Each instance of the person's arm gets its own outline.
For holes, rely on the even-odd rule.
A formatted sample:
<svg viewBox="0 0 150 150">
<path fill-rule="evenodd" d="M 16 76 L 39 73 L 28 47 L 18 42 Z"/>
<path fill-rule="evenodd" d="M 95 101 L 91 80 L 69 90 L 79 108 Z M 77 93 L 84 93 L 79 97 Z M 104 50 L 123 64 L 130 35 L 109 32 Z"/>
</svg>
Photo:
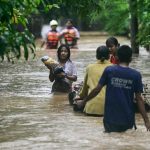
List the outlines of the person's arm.
<svg viewBox="0 0 150 150">
<path fill-rule="evenodd" d="M 139 111 L 141 114 L 144 120 L 146 128 L 147 128 L 147 131 L 150 131 L 150 122 L 147 114 L 145 109 L 144 102 L 143 97 L 142 99 L 141 93 L 136 93 L 135 95 L 137 103 L 139 110 Z"/>
<path fill-rule="evenodd" d="M 59 34 L 60 39 L 61 38 L 66 34 L 68 34 L 68 30 L 67 29 L 63 29 Z"/>
<path fill-rule="evenodd" d="M 77 81 L 77 76 L 73 75 L 69 75 L 66 73 L 63 72 L 56 75 L 59 77 L 65 78 L 71 81 Z"/>
<path fill-rule="evenodd" d="M 42 47 L 44 46 L 46 42 L 44 41 L 42 41 L 42 43 L 40 47 L 40 48 L 44 48 Z"/>
<path fill-rule="evenodd" d="M 59 37 L 60 45 L 65 43 L 65 36 L 64 38 L 65 33 L 65 29 L 63 30 L 59 33 Z"/>
<path fill-rule="evenodd" d="M 72 73 L 70 73 L 67 71 L 65 71 L 65 78 L 71 81 L 77 81 L 77 69 L 75 64 L 71 62 L 72 63 L 67 64 L 69 63 L 66 63 L 66 69 L 64 70 L 70 70 Z M 69 69 L 67 69 L 67 68 L 68 68 Z M 71 71 L 71 70 L 72 70 L 73 71 Z"/>
<path fill-rule="evenodd" d="M 50 70 L 49 74 L 49 78 L 50 82 L 53 82 L 55 78 L 54 77 L 53 69 L 49 66 L 46 67 Z"/>
<path fill-rule="evenodd" d="M 97 87 L 94 88 L 89 94 L 86 98 L 84 98 L 85 103 L 86 102 L 95 97 L 96 97 L 103 87 L 102 85 L 98 84 Z"/>
<path fill-rule="evenodd" d="M 78 101 L 76 102 L 78 106 L 81 106 L 79 107 L 85 106 L 86 102 L 95 97 L 96 97 L 103 87 L 102 85 L 98 84 L 97 87 L 96 87 L 90 92 L 88 96 L 83 99 L 83 101 Z"/>
<path fill-rule="evenodd" d="M 79 93 L 80 98 L 82 99 L 88 95 L 88 91 L 89 87 L 87 84 L 88 76 L 87 70 L 86 68 L 86 73 L 84 78 L 83 85 Z"/>
<path fill-rule="evenodd" d="M 65 78 L 69 79 L 71 81 L 77 81 L 77 76 L 73 75 L 72 76 L 65 74 Z"/>
</svg>

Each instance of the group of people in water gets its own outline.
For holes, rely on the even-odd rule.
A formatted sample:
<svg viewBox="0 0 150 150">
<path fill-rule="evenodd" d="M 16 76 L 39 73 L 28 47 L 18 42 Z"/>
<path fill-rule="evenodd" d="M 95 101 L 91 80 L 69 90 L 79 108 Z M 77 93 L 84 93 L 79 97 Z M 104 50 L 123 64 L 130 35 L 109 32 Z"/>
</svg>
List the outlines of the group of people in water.
<svg viewBox="0 0 150 150">
<path fill-rule="evenodd" d="M 51 28 L 48 32 L 46 36 L 46 37 L 45 41 L 42 45 L 43 46 L 45 42 L 46 43 L 46 48 L 49 49 L 57 49 L 59 45 L 65 44 L 71 48 L 78 48 L 77 46 L 77 42 L 80 37 L 79 31 L 74 27 L 72 19 L 68 19 L 66 22 L 65 28 L 61 31 L 60 32 L 57 30 L 58 24 L 59 23 L 55 20 L 51 20 L 50 23 L 50 28 Z"/>
<path fill-rule="evenodd" d="M 150 131 L 150 124 L 148 116 L 145 110 L 143 98 L 141 94 L 143 91 L 142 77 L 140 73 L 134 69 L 130 68 L 129 65 L 132 59 L 132 49 L 127 45 L 120 45 L 115 37 L 111 37 L 106 40 L 106 45 L 100 46 L 96 49 L 96 63 L 90 64 L 86 67 L 86 71 L 82 87 L 79 93 L 73 100 L 74 105 L 81 111 L 88 115 L 99 116 L 104 116 L 103 120 L 105 132 L 122 132 L 135 127 L 136 130 L 135 117 L 135 111 L 134 107 L 135 101 L 144 120 L 147 131 Z M 58 47 L 57 54 L 59 66 L 54 69 L 50 67 L 47 67 L 50 69 L 49 78 L 50 82 L 53 82 L 52 88 L 52 92 L 64 92 L 68 93 L 72 92 L 72 83 L 77 81 L 77 69 L 74 63 L 71 61 L 70 56 L 71 55 L 70 48 L 68 44 L 63 44 Z"/>
</svg>

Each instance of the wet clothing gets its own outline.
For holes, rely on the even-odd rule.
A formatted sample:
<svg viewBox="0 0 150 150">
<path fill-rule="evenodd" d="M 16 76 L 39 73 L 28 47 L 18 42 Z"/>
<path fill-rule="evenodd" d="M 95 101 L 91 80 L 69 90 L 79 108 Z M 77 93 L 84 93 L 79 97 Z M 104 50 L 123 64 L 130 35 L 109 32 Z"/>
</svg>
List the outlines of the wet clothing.
<svg viewBox="0 0 150 150">
<path fill-rule="evenodd" d="M 67 93 L 71 91 L 71 87 L 70 84 L 69 84 L 64 80 L 66 79 L 57 80 L 56 78 L 52 86 L 52 92 L 63 92 Z"/>
<path fill-rule="evenodd" d="M 68 80 L 70 79 L 64 78 L 59 79 L 55 78 L 55 80 L 52 86 L 52 92 L 71 92 L 72 90 L 72 81 Z M 72 61 L 68 60 L 65 64 L 63 68 L 63 71 L 69 76 L 73 76 L 71 75 L 77 76 L 77 70 L 75 65 Z"/>
<path fill-rule="evenodd" d="M 50 49 L 57 49 L 59 40 L 59 33 L 55 30 L 50 30 L 47 35 L 47 48 Z"/>
<path fill-rule="evenodd" d="M 109 132 L 107 133 L 112 132 L 123 132 L 129 129 L 132 129 L 133 128 L 133 124 L 132 123 L 127 125 L 120 125 L 116 124 L 108 123 L 104 121 L 104 124 L 105 132 Z"/>
<path fill-rule="evenodd" d="M 102 62 L 98 60 L 96 63 L 88 65 L 86 69 L 86 74 L 85 74 L 83 86 L 79 95 L 81 96 L 79 97 L 84 97 L 88 94 L 97 86 L 99 79 L 103 72 L 106 67 L 111 65 L 112 64 L 108 61 L 106 61 Z M 102 115 L 104 114 L 104 110 L 105 94 L 105 88 L 103 88 L 101 92 L 95 97 L 86 103 L 84 110 L 84 111 L 86 114 L 97 115 Z"/>
<path fill-rule="evenodd" d="M 80 35 L 78 31 L 75 27 L 70 27 L 72 28 L 67 28 L 63 30 L 62 31 L 60 34 L 62 36 L 64 36 L 65 41 L 65 45 L 66 44 L 71 48 L 77 48 L 77 41 L 80 37 Z"/>
<path fill-rule="evenodd" d="M 106 132 L 108 130 L 107 127 L 111 127 L 112 124 L 113 128 L 113 129 L 109 128 L 109 132 L 113 132 L 115 126 L 116 128 L 116 133 L 117 131 L 118 133 L 117 128 L 128 129 L 132 128 L 135 124 L 135 119 L 134 100 L 134 93 L 140 93 L 143 91 L 143 87 L 141 78 L 141 74 L 137 71 L 131 68 L 127 67 L 123 67 L 119 65 L 115 65 L 106 68 L 99 82 L 100 85 L 106 85 L 106 96 L 105 103 L 104 122 Z"/>
</svg>

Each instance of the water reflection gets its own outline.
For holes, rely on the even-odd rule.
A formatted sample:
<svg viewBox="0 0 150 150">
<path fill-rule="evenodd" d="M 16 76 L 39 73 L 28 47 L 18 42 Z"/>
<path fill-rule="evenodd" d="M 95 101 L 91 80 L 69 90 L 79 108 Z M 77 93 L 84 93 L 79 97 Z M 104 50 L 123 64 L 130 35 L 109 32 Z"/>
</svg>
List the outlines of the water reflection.
<svg viewBox="0 0 150 150">
<path fill-rule="evenodd" d="M 44 149 L 57 150 L 63 149 L 64 150 L 75 150 L 79 149 L 92 150 L 106 149 L 131 150 L 131 149 L 138 150 L 146 150 L 150 149 L 150 133 L 146 132 L 141 116 L 136 114 L 138 131 L 130 130 L 124 133 L 115 133 L 107 134 L 103 133 L 103 127 L 102 118 L 96 117 L 86 117 L 82 114 L 73 112 L 73 111 L 67 100 L 67 94 L 50 94 L 51 84 L 48 80 L 48 75 L 49 73 L 46 67 L 44 67 L 40 60 L 40 57 L 47 54 L 55 58 L 56 51 L 52 50 L 53 51 L 37 51 L 37 59 L 27 62 L 20 62 L 17 64 L 8 64 L 5 62 L 0 65 L 0 150 L 7 150 L 11 149 L 16 150 L 25 150 L 29 149 L 40 150 Z M 88 64 L 96 60 L 95 53 L 97 46 L 104 43 L 107 37 L 102 37 L 91 40 L 87 37 L 80 41 L 80 50 L 73 50 L 71 55 L 72 59 L 76 63 L 78 70 L 78 82 L 83 80 L 84 76 L 85 68 Z M 131 66 L 141 71 L 144 82 L 149 83 L 150 77 L 150 71 L 149 67 L 150 61 L 150 55 L 143 49 L 141 51 L 139 56 L 134 56 Z M 130 42 L 124 38 L 120 38 L 120 43 L 126 44 Z"/>
</svg>

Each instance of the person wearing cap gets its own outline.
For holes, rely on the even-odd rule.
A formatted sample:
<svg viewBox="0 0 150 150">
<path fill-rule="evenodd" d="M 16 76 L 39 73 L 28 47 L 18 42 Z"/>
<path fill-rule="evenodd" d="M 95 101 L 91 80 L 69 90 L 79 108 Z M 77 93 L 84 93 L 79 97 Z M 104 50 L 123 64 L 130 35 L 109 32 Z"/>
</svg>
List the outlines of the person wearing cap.
<svg viewBox="0 0 150 150">
<path fill-rule="evenodd" d="M 71 48 L 78 48 L 77 43 L 78 39 L 79 41 L 80 36 L 79 32 L 73 25 L 73 21 L 70 19 L 68 19 L 66 23 L 66 28 L 61 31 L 60 34 L 61 39 L 63 39 L 64 37 L 65 43 L 66 44 Z"/>
<path fill-rule="evenodd" d="M 47 34 L 47 40 L 46 45 L 47 43 L 47 49 L 57 49 L 59 41 L 59 33 L 56 29 L 58 25 L 58 22 L 56 20 L 52 20 L 51 22 L 50 20 L 50 25 L 51 29 Z"/>
<path fill-rule="evenodd" d="M 97 60 L 96 63 L 90 64 L 88 65 L 86 69 L 86 73 L 84 79 L 83 86 L 79 94 L 79 97 L 77 97 L 76 96 L 75 101 L 81 101 L 79 100 L 83 99 L 94 89 L 98 82 L 103 72 L 106 67 L 112 65 L 109 60 L 109 49 L 105 46 L 101 46 L 97 48 L 96 52 L 96 56 Z M 86 115 L 102 116 L 104 113 L 105 94 L 105 88 L 103 88 L 102 92 L 92 99 L 85 104 L 85 106 L 86 107 L 81 108 L 81 112 L 83 108 L 84 108 L 84 113 L 88 114 Z"/>
</svg>

